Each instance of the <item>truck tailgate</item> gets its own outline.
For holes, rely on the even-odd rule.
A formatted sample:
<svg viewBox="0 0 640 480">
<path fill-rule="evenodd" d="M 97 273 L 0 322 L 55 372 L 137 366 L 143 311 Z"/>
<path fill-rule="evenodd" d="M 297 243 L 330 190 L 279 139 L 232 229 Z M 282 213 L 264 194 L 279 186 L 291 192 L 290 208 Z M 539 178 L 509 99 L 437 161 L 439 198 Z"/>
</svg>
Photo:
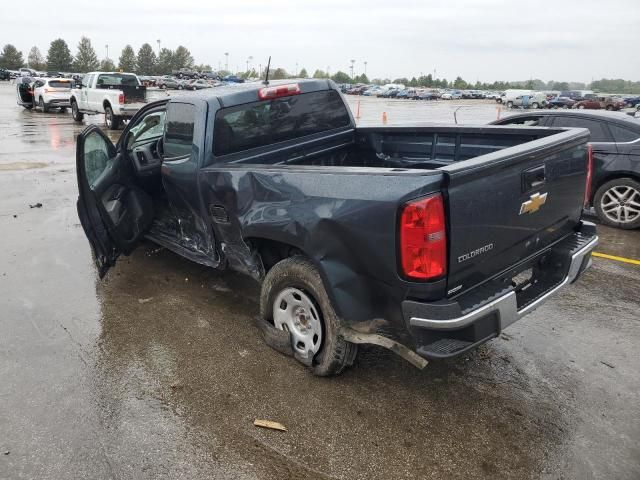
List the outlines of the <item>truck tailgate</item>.
<svg viewBox="0 0 640 480">
<path fill-rule="evenodd" d="M 572 232 L 578 224 L 582 211 L 588 160 L 587 147 L 588 131 L 583 129 L 561 130 L 553 135 L 439 168 L 445 173 L 447 180 L 446 191 L 449 227 L 449 263 L 447 289 L 449 297 L 464 292 L 521 263 Z"/>
</svg>

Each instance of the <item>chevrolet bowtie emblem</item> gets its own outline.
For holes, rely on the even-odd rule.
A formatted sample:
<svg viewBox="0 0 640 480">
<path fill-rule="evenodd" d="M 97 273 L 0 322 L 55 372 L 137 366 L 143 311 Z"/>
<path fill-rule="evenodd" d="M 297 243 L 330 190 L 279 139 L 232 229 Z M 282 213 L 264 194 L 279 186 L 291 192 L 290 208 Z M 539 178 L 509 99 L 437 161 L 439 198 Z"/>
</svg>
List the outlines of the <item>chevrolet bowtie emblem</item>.
<svg viewBox="0 0 640 480">
<path fill-rule="evenodd" d="M 535 194 L 531 195 L 529 200 L 526 201 L 521 204 L 519 215 L 522 215 L 526 213 L 534 213 L 540 209 L 540 207 L 546 203 L 548 193 L 541 194 L 536 192 Z"/>
</svg>

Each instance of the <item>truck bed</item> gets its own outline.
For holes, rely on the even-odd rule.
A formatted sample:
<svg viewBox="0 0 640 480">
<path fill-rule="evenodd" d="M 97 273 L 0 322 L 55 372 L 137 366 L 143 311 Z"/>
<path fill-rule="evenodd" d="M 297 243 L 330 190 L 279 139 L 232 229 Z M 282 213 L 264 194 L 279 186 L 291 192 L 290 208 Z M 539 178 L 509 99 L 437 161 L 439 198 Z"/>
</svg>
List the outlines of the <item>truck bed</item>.
<svg viewBox="0 0 640 480">
<path fill-rule="evenodd" d="M 562 129 L 530 128 L 497 128 L 489 126 L 475 127 L 447 126 L 434 125 L 426 127 L 365 127 L 310 141 L 301 148 L 299 141 L 293 151 L 285 145 L 280 149 L 271 149 L 268 153 L 251 156 L 243 155 L 236 163 L 324 166 L 339 167 L 361 167 L 403 169 L 438 169 L 462 161 L 523 144 L 559 133 Z"/>
</svg>

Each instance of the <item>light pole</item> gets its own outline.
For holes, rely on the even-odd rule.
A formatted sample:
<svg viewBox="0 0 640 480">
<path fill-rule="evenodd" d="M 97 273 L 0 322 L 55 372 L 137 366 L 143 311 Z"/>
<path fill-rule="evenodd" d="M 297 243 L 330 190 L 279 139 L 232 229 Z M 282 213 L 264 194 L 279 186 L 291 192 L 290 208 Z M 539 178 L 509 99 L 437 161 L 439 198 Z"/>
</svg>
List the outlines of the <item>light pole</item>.
<svg viewBox="0 0 640 480">
<path fill-rule="evenodd" d="M 354 68 L 355 60 L 353 59 L 350 60 L 351 64 L 351 77 L 353 80 L 354 76 Z"/>
<path fill-rule="evenodd" d="M 327 69 L 327 77 L 330 77 L 330 67 L 328 64 Z"/>
<path fill-rule="evenodd" d="M 229 72 L 228 71 L 228 66 L 229 52 L 225 52 L 224 54 L 225 56 L 225 71 Z"/>
<path fill-rule="evenodd" d="M 366 77 L 367 73 L 367 66 L 368 62 L 366 61 L 364 61 L 364 74 Z"/>
<path fill-rule="evenodd" d="M 108 53 L 109 45 L 107 44 L 105 44 L 106 54 L 106 59 L 110 58 L 109 57 L 109 51 Z"/>
<path fill-rule="evenodd" d="M 158 49 L 158 57 L 160 56 L 161 48 L 161 40 L 159 39 L 157 39 Z"/>
<path fill-rule="evenodd" d="M 246 62 L 247 66 L 246 70 L 248 75 L 250 64 L 250 63 L 253 59 L 253 56 L 249 56 Z"/>
<path fill-rule="evenodd" d="M 298 75 L 298 62 L 296 62 L 295 65 L 295 75 L 293 76 L 297 77 Z"/>
</svg>

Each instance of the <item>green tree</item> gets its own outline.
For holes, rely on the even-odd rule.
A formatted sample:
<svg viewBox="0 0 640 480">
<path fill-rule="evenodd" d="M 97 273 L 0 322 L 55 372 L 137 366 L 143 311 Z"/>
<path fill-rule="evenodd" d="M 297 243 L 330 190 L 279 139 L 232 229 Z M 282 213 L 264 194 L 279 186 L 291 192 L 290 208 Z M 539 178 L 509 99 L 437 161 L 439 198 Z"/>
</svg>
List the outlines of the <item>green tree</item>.
<svg viewBox="0 0 640 480">
<path fill-rule="evenodd" d="M 411 78 L 408 85 L 411 87 L 417 87 L 418 85 L 418 81 L 416 77 L 415 76 Z"/>
<path fill-rule="evenodd" d="M 173 57 L 174 54 L 172 50 L 166 48 L 162 48 L 158 57 L 157 66 L 157 73 L 160 75 L 167 75 L 172 73 L 173 67 L 174 62 Z"/>
<path fill-rule="evenodd" d="M 367 84 L 371 83 L 368 77 L 367 77 L 364 73 L 360 75 L 355 77 L 354 81 L 357 83 L 360 83 Z"/>
<path fill-rule="evenodd" d="M 33 46 L 30 51 L 27 58 L 28 64 L 29 67 L 36 70 L 42 70 L 46 69 L 46 65 L 45 60 L 43 56 L 37 46 Z"/>
<path fill-rule="evenodd" d="M 178 70 L 182 68 L 193 68 L 195 62 L 189 50 L 183 45 L 178 46 L 173 55 L 173 69 Z"/>
<path fill-rule="evenodd" d="M 22 67 L 24 63 L 22 52 L 17 50 L 15 46 L 11 44 L 6 44 L 0 54 L 0 67 L 9 69 L 14 70 Z"/>
<path fill-rule="evenodd" d="M 73 62 L 73 58 L 65 40 L 60 38 L 51 42 L 47 56 L 47 68 L 54 71 L 67 72 L 71 71 Z"/>
<path fill-rule="evenodd" d="M 466 89 L 468 86 L 467 82 L 463 80 L 459 75 L 454 81 L 453 84 L 453 88 L 460 89 Z"/>
<path fill-rule="evenodd" d="M 285 79 L 289 77 L 289 75 L 285 69 L 283 68 L 277 68 L 270 74 L 270 78 L 274 80 L 281 79 Z"/>
<path fill-rule="evenodd" d="M 89 38 L 82 36 L 78 45 L 77 52 L 74 60 L 73 67 L 76 72 L 84 73 L 98 69 L 100 63 Z"/>
<path fill-rule="evenodd" d="M 302 68 L 298 74 L 298 78 L 308 78 L 308 74 L 306 69 L 304 68 Z"/>
<path fill-rule="evenodd" d="M 557 91 L 569 90 L 569 86 L 568 82 L 562 82 L 550 81 L 549 84 L 549 89 L 552 90 L 559 90 Z"/>
<path fill-rule="evenodd" d="M 127 72 L 137 72 L 136 57 L 134 50 L 131 45 L 126 45 L 122 51 L 119 58 L 118 69 Z"/>
<path fill-rule="evenodd" d="M 409 80 L 407 78 L 403 77 L 399 78 L 394 79 L 392 83 L 408 85 L 409 84 Z"/>
<path fill-rule="evenodd" d="M 346 73 L 341 71 L 338 71 L 330 78 L 337 83 L 341 84 L 346 83 L 352 83 L 353 79 Z"/>
<path fill-rule="evenodd" d="M 328 76 L 326 72 L 322 70 L 318 69 L 314 72 L 313 77 L 317 79 L 320 78 L 328 78 Z"/>
<path fill-rule="evenodd" d="M 110 72 L 115 71 L 116 67 L 114 63 L 111 59 L 107 58 L 104 58 L 100 63 L 100 67 L 99 67 L 101 71 Z"/>
<path fill-rule="evenodd" d="M 137 59 L 137 73 L 144 75 L 151 75 L 155 73 L 156 69 L 156 64 L 157 60 L 156 55 L 152 48 L 150 44 L 144 43 L 140 48 L 138 52 Z"/>
</svg>

